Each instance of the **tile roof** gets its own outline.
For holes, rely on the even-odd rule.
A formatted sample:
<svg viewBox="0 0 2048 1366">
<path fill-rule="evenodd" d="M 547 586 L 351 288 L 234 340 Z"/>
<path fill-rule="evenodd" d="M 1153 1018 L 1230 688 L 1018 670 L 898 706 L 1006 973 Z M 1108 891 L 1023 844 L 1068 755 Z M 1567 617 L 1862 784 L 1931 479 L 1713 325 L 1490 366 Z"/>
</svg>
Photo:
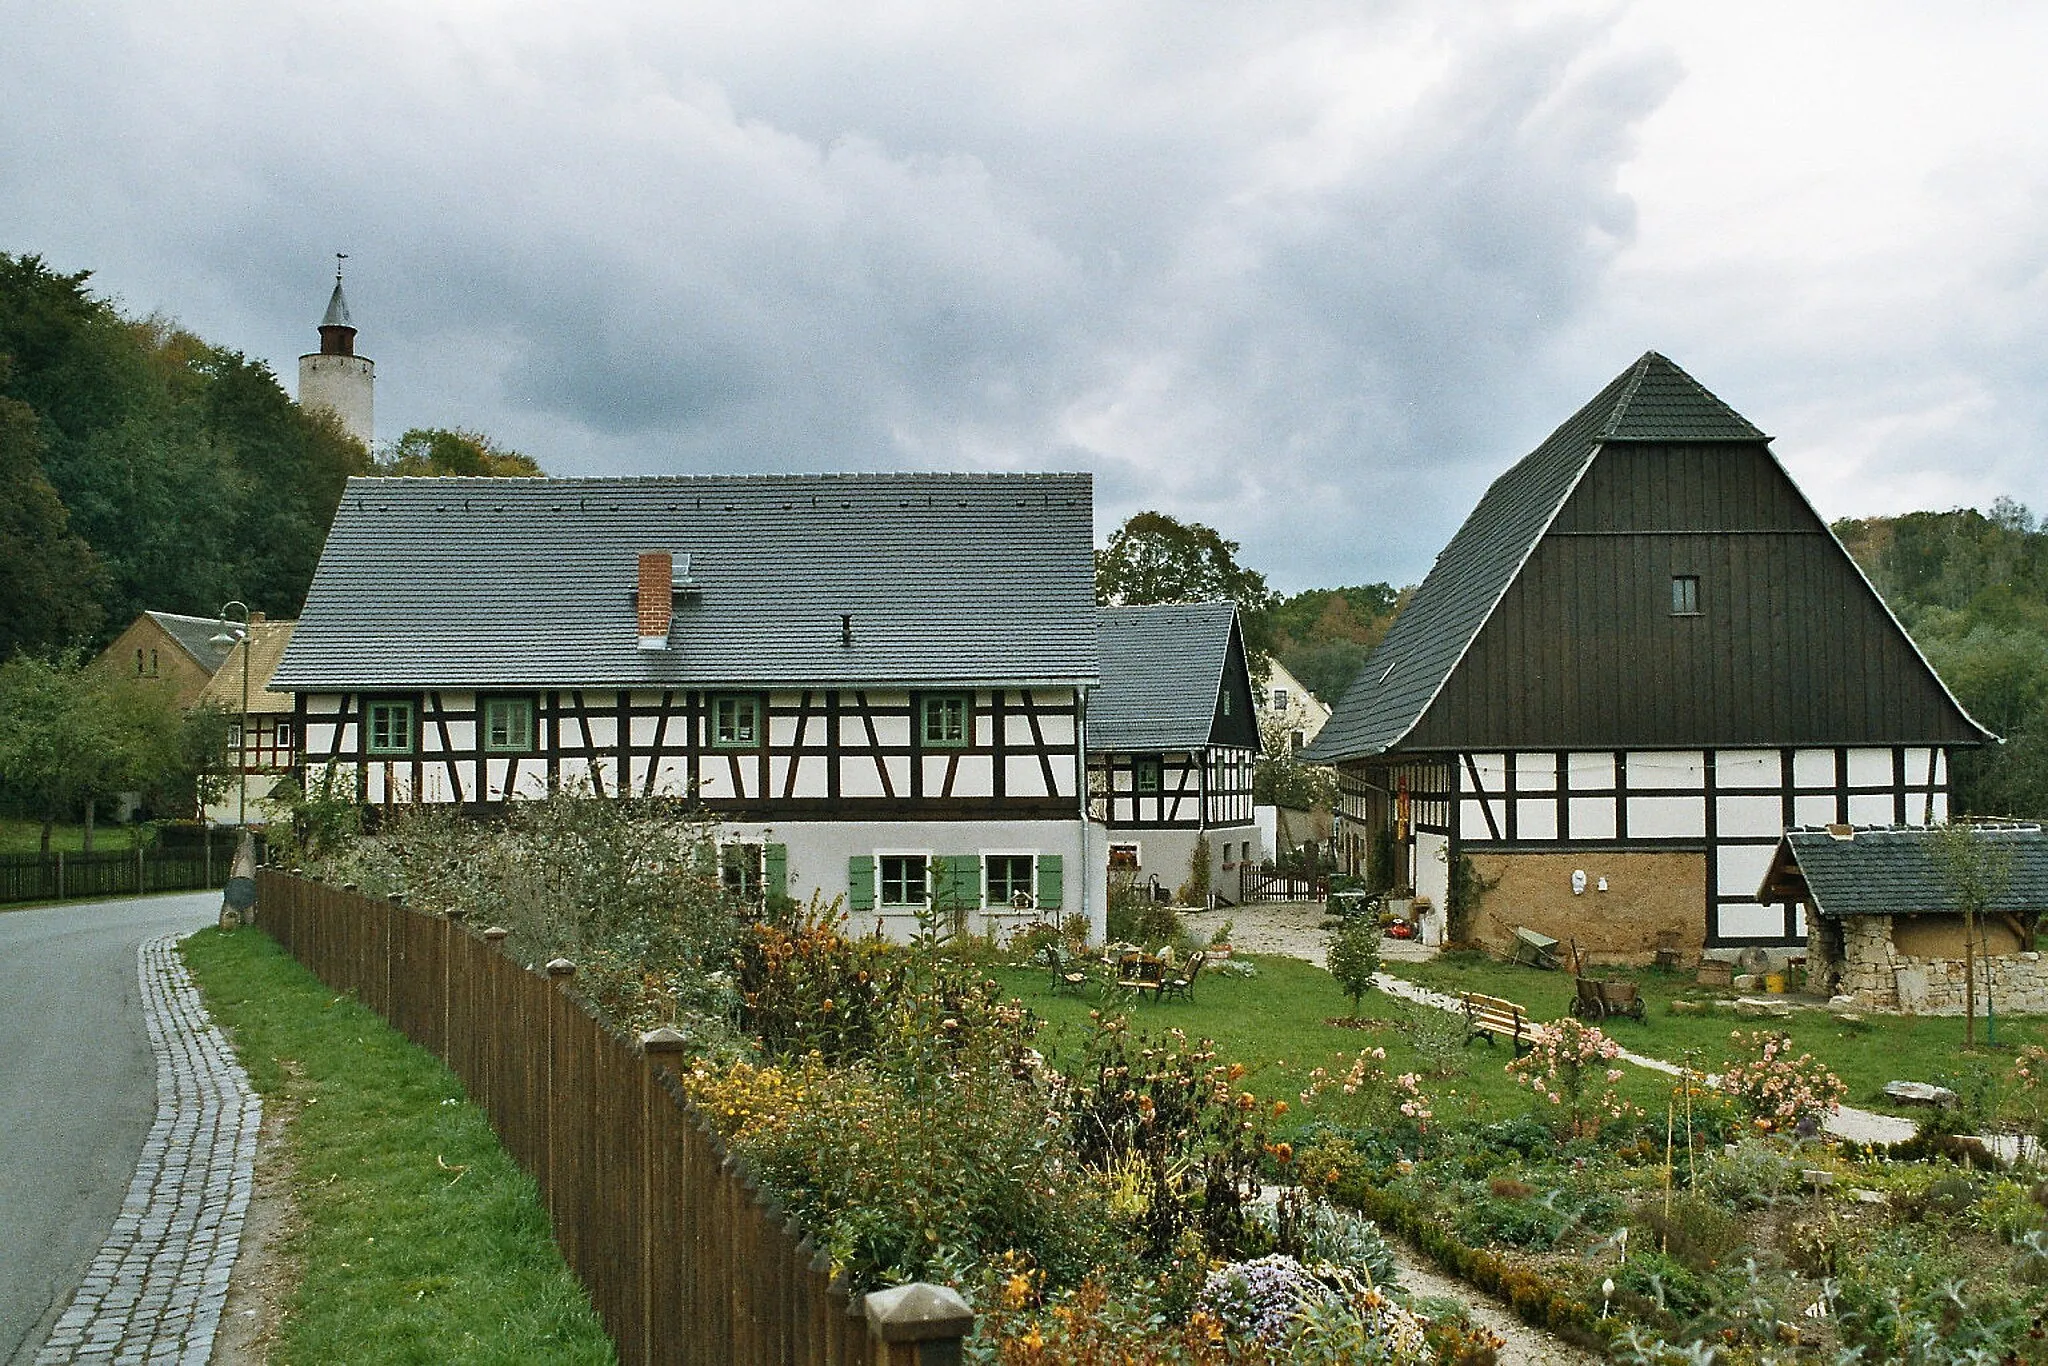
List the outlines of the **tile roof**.
<svg viewBox="0 0 2048 1366">
<path fill-rule="evenodd" d="M 1603 441 L 1762 442 L 1768 438 L 1668 359 L 1653 350 L 1613 380 L 1537 448 L 1496 479 L 1442 553 L 1303 757 L 1324 764 L 1386 751 L 1411 730 L 1437 694 L 1592 461 Z"/>
<path fill-rule="evenodd" d="M 1851 838 L 1839 837 L 1826 828 L 1801 828 L 1786 832 L 1758 897 L 1774 900 L 1797 896 L 1797 874 L 1803 876 L 1809 906 L 1823 916 L 1957 911 L 1950 888 L 1932 851 L 1937 832 L 1931 828 L 1855 828 Z M 1979 838 L 2011 850 L 2007 891 L 1993 902 L 1993 911 L 2048 911 L 2048 839 L 2038 826 L 1980 827 Z"/>
<path fill-rule="evenodd" d="M 211 638 L 223 629 L 223 624 L 219 619 L 188 616 L 162 612 L 151 611 L 144 613 L 158 624 L 197 662 L 210 673 L 217 671 L 229 652 L 229 648 L 212 644 Z"/>
<path fill-rule="evenodd" d="M 1101 685 L 1088 702 L 1088 747 L 1093 753 L 1195 748 L 1208 743 L 1214 728 L 1219 695 L 1236 625 L 1236 605 L 1225 602 L 1099 608 Z"/>
<path fill-rule="evenodd" d="M 290 713 L 295 701 L 290 692 L 273 690 L 268 685 L 292 637 L 295 622 L 266 620 L 252 623 L 250 643 L 248 709 L 251 714 Z M 201 692 L 200 702 L 231 713 L 238 712 L 242 705 L 242 643 L 230 649 L 222 664 Z"/>
<path fill-rule="evenodd" d="M 622 479 L 362 478 L 350 480 L 275 686 L 302 691 L 421 687 L 614 687 L 1093 682 L 1096 672 L 1092 547 L 1092 478 L 1085 474 L 862 474 L 689 476 Z M 634 592 L 640 552 L 672 551 L 679 589 L 668 650 L 639 650 Z M 842 614 L 850 614 L 851 644 L 842 644 Z"/>
</svg>

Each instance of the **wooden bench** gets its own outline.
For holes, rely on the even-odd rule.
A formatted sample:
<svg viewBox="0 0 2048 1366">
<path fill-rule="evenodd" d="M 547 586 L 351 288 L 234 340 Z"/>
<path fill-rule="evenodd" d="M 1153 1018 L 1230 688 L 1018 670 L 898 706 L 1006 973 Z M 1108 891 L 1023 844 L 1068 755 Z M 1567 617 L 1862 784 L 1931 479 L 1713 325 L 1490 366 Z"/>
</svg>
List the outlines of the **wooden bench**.
<svg viewBox="0 0 2048 1366">
<path fill-rule="evenodd" d="M 1466 1044 L 1476 1037 L 1484 1037 L 1491 1047 L 1496 1038 L 1504 1037 L 1511 1042 L 1516 1058 L 1527 1052 L 1532 1048 L 1532 1029 L 1526 1008 L 1503 998 L 1467 991 L 1459 993 L 1458 999 L 1466 1017 Z"/>
</svg>

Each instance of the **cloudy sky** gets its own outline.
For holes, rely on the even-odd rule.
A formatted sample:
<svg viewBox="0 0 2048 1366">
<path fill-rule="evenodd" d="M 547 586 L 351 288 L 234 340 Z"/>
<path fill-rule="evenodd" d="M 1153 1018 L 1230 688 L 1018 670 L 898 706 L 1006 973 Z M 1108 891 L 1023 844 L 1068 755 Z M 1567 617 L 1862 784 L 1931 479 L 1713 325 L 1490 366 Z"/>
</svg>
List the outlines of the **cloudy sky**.
<svg viewBox="0 0 2048 1366">
<path fill-rule="evenodd" d="M 1101 532 L 1146 506 L 1216 525 L 1283 589 L 1420 576 L 1486 484 L 1646 348 L 1665 352 L 1761 426 L 1825 516 L 1985 504 L 2000 493 L 2048 507 L 2048 5 L 1884 0 L 1660 0 L 1654 3 L 1132 2 L 1104 0 L 526 4 L 149 0 L 95 5 L 0 1 L 0 248 L 85 270 L 130 312 L 159 311 L 294 378 L 343 250 L 362 352 L 377 360 L 379 438 L 418 424 L 478 427 L 561 474 L 858 469 L 1092 469 Z"/>
</svg>

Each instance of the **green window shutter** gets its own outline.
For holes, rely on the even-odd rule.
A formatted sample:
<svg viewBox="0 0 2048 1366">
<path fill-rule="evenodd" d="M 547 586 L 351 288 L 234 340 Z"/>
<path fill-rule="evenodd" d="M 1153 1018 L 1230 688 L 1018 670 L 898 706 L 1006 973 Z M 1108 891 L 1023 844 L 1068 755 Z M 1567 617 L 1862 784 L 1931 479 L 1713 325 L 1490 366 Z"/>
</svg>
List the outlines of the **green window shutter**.
<svg viewBox="0 0 2048 1366">
<path fill-rule="evenodd" d="M 872 856 L 858 855 L 849 859 L 847 882 L 848 907 L 851 911 L 871 911 L 875 905 L 875 861 Z"/>
<path fill-rule="evenodd" d="M 935 910 L 961 910 L 979 905 L 979 858 L 975 855 L 942 856 L 933 859 L 933 906 Z"/>
<path fill-rule="evenodd" d="M 1037 902 L 1039 910 L 1058 910 L 1062 908 L 1063 885 L 1063 856 L 1055 854 L 1039 856 L 1037 863 Z"/>
<path fill-rule="evenodd" d="M 769 843 L 764 846 L 764 881 L 766 896 L 773 898 L 787 898 L 787 849 L 785 844 Z"/>
</svg>

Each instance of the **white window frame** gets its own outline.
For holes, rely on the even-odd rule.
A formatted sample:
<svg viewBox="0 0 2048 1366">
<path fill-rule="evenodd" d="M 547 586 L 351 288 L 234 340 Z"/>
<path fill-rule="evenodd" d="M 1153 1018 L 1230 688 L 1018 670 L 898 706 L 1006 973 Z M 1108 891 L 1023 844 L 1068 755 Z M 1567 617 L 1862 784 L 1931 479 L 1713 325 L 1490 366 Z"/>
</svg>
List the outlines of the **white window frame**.
<svg viewBox="0 0 2048 1366">
<path fill-rule="evenodd" d="M 934 856 L 930 849 L 897 849 L 876 849 L 873 855 L 875 862 L 875 906 L 878 911 L 927 911 L 932 905 L 933 860 Z M 923 895 L 920 901 L 889 901 L 886 894 L 885 859 L 912 858 L 921 860 L 923 865 Z"/>
<path fill-rule="evenodd" d="M 1132 841 L 1114 841 L 1108 845 L 1108 855 L 1111 868 L 1115 867 L 1115 855 L 1119 850 L 1130 849 L 1134 861 L 1130 866 L 1133 872 L 1142 869 L 1142 841 Z"/>
<path fill-rule="evenodd" d="M 979 851 L 981 879 L 981 904 L 986 911 L 1027 911 L 1036 909 L 1040 851 L 1036 849 L 1020 849 L 992 848 Z M 1029 868 L 1023 888 L 1030 904 L 1023 907 L 1013 906 L 1007 896 L 998 901 L 992 894 L 988 860 L 993 858 L 1021 858 L 1029 860 Z"/>
<path fill-rule="evenodd" d="M 717 859 L 721 889 L 748 902 L 760 903 L 765 895 L 766 845 L 763 841 L 735 839 L 720 842 L 717 846 Z M 739 862 L 728 862 L 728 855 L 735 852 L 741 856 Z M 737 878 L 728 878 L 728 872 L 737 874 Z"/>
<path fill-rule="evenodd" d="M 293 742 L 293 722 L 286 720 L 280 720 L 275 723 L 273 730 L 273 742 L 276 748 L 287 750 L 291 749 Z"/>
</svg>

